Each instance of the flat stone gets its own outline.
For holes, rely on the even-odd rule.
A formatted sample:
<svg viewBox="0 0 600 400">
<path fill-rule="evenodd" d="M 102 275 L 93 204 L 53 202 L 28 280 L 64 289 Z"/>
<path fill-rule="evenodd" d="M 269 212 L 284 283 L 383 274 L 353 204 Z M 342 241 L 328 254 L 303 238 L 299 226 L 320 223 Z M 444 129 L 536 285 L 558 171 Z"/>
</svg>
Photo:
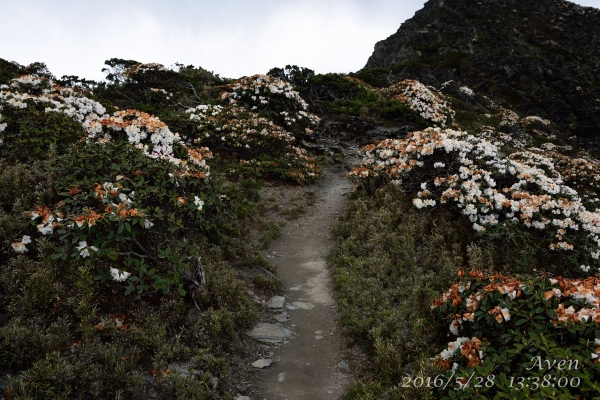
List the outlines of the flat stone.
<svg viewBox="0 0 600 400">
<path fill-rule="evenodd" d="M 285 328 L 275 324 L 265 323 L 259 323 L 254 326 L 254 328 L 246 334 L 251 338 L 262 343 L 269 344 L 276 344 L 282 342 L 284 338 L 291 336 L 291 331 Z"/>
<path fill-rule="evenodd" d="M 261 359 L 257 360 L 251 364 L 254 368 L 258 368 L 261 369 L 269 366 L 272 364 L 272 360 L 270 359 Z"/>
<path fill-rule="evenodd" d="M 300 290 L 301 286 L 297 286 L 289 288 L 289 290 L 296 291 Z"/>
<path fill-rule="evenodd" d="M 282 296 L 273 296 L 269 301 L 267 305 L 268 309 L 282 309 L 284 305 L 286 299 Z"/>
<path fill-rule="evenodd" d="M 288 318 L 287 319 L 287 314 L 283 313 L 281 313 L 273 315 L 273 317 L 276 321 L 281 322 L 286 322 Z"/>
<path fill-rule="evenodd" d="M 285 304 L 285 308 L 288 310 L 293 311 L 291 310 L 296 310 L 298 307 L 295 306 L 290 304 Z"/>
<path fill-rule="evenodd" d="M 323 336 L 321 335 L 316 335 L 315 338 L 317 340 L 319 340 L 323 338 Z"/>
<path fill-rule="evenodd" d="M 306 309 L 306 310 L 314 308 L 314 305 L 310 303 L 300 302 L 292 302 L 292 306 L 293 305 L 300 309 Z"/>
<path fill-rule="evenodd" d="M 251 400 L 251 398 L 247 396 L 243 396 L 239 395 L 239 396 L 234 399 L 237 400 Z"/>
</svg>

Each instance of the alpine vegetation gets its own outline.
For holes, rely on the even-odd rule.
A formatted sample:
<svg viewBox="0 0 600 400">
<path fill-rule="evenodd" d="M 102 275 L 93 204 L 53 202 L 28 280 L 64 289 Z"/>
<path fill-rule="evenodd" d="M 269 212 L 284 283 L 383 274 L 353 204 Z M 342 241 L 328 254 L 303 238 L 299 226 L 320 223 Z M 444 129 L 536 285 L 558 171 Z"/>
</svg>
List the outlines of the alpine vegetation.
<svg viewBox="0 0 600 400">
<path fill-rule="evenodd" d="M 26 67 L 0 60 L 0 281 L 0 397 L 29 398 L 177 398 L 186 399 L 229 398 L 232 375 L 239 373 L 230 354 L 245 354 L 241 333 L 256 320 L 258 309 L 248 296 L 250 286 L 260 296 L 282 286 L 276 277 L 258 279 L 254 270 L 256 263 L 273 270 L 249 238 L 271 225 L 264 219 L 258 189 L 264 180 L 276 180 L 280 185 L 310 183 L 318 179 L 322 167 L 298 141 L 318 128 L 319 118 L 307 111 L 307 105 L 288 83 L 264 76 L 233 83 L 194 66 L 172 68 L 126 60 L 107 60 L 107 82 L 95 83 L 68 76 L 58 81 L 41 63 Z M 245 85 L 250 85 L 259 102 L 243 94 L 233 103 L 228 99 Z M 187 375 L 172 372 L 182 365 L 194 372 Z M 12 374 L 7 386 L 4 377 Z"/>
</svg>

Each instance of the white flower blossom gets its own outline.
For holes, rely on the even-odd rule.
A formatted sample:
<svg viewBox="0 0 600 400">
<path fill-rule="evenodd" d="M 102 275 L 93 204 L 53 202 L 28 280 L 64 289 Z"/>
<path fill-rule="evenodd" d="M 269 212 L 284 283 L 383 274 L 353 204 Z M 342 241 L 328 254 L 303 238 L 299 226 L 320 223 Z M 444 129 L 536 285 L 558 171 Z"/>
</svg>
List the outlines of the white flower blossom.
<svg viewBox="0 0 600 400">
<path fill-rule="evenodd" d="M 111 267 L 110 269 L 110 273 L 113 279 L 114 280 L 118 282 L 122 282 L 128 279 L 131 275 L 131 273 L 119 270 Z"/>
</svg>

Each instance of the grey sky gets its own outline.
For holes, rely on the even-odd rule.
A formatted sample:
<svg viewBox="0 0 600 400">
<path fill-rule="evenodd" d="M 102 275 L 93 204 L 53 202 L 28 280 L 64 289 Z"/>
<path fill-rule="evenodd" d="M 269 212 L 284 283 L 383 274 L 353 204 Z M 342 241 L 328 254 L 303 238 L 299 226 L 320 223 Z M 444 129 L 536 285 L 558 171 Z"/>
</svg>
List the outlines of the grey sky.
<svg viewBox="0 0 600 400">
<path fill-rule="evenodd" d="M 395 32 L 403 21 L 413 16 L 426 0 L 211 0 L 173 0 L 169 1 L 113 0 L 96 1 L 78 0 L 0 0 L 0 7 L 3 17 L 0 26 L 0 57 L 23 64 L 39 61 L 45 62 L 56 76 L 71 75 L 100 80 L 105 77 L 101 71 L 105 60 L 113 57 L 131 59 L 143 62 L 157 62 L 169 66 L 176 62 L 200 66 L 226 77 L 236 78 L 241 76 L 267 72 L 271 68 L 294 64 L 313 69 L 317 72 L 351 72 L 362 68 L 373 51 L 374 44 Z M 600 0 L 575 0 L 577 4 L 600 8 Z"/>
</svg>

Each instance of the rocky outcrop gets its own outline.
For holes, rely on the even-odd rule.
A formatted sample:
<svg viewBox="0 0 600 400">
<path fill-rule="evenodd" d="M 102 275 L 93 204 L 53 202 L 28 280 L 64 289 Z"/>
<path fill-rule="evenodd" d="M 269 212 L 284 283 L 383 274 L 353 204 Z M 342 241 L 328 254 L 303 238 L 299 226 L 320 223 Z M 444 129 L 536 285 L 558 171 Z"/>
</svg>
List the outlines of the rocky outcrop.
<svg viewBox="0 0 600 400">
<path fill-rule="evenodd" d="M 499 101 L 523 114 L 536 114 L 552 120 L 571 134 L 575 134 L 586 144 L 600 139 L 600 10 L 589 7 L 582 7 L 563 0 L 539 0 L 533 1 L 511 0 L 430 0 L 414 17 L 404 22 L 396 33 L 375 45 L 375 49 L 364 70 L 372 69 L 389 79 L 390 72 L 396 80 L 411 78 L 438 88 L 445 82 L 452 80 Z"/>
</svg>

